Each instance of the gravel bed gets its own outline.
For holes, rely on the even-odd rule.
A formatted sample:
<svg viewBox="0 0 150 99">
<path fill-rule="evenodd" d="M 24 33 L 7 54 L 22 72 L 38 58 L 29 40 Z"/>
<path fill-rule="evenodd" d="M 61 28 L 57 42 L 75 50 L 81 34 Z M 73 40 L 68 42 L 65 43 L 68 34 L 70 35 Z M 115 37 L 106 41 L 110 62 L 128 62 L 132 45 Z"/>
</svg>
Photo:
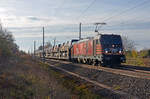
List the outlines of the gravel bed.
<svg viewBox="0 0 150 99">
<path fill-rule="evenodd" d="M 94 80 L 101 83 L 109 86 L 115 88 L 113 89 L 118 90 L 128 93 L 130 95 L 132 95 L 138 97 L 140 99 L 150 99 L 150 80 L 144 79 L 142 79 L 131 77 L 120 75 L 115 74 L 103 71 L 91 69 L 81 67 L 77 66 L 73 66 L 72 64 L 63 64 L 57 63 L 56 65 L 62 68 L 67 70 L 78 74 L 82 76 L 87 77 L 92 80 Z"/>
<path fill-rule="evenodd" d="M 96 85 L 90 84 L 89 84 L 90 86 L 88 89 L 93 93 L 101 96 L 102 98 L 103 99 L 138 99 L 136 98 L 131 98 L 131 96 L 129 95 L 127 96 L 123 94 L 124 95 L 117 94 L 111 91 L 110 90 L 95 86 Z M 53 70 L 61 73 L 66 76 L 65 77 L 65 78 L 72 79 L 72 80 L 76 80 L 77 82 L 77 84 L 87 84 L 90 83 L 86 81 L 74 76 L 68 74 L 60 70 L 58 70 L 52 67 L 49 67 Z"/>
</svg>

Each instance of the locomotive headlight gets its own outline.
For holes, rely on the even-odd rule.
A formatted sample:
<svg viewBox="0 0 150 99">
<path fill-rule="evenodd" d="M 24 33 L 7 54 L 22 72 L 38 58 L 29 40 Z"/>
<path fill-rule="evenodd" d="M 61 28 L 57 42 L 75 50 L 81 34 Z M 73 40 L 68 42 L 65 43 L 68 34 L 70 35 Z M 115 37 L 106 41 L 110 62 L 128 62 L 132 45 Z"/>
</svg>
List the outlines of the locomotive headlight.
<svg viewBox="0 0 150 99">
<path fill-rule="evenodd" d="M 120 49 L 119 53 L 121 54 L 122 52 Z"/>
<path fill-rule="evenodd" d="M 119 50 L 120 55 L 122 52 L 123 54 L 123 49 L 121 47 Z"/>
<path fill-rule="evenodd" d="M 108 53 L 107 49 L 105 52 L 106 53 Z"/>
<path fill-rule="evenodd" d="M 104 50 L 106 54 L 107 52 L 108 54 L 109 50 L 107 48 Z"/>
</svg>

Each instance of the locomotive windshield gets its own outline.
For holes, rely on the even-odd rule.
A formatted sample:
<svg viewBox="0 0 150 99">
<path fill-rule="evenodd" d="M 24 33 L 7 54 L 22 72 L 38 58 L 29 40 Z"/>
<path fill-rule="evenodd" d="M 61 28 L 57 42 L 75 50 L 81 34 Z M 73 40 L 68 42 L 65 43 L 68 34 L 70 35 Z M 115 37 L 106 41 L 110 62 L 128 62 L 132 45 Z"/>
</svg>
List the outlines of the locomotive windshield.
<svg viewBox="0 0 150 99">
<path fill-rule="evenodd" d="M 115 47 L 122 47 L 122 41 L 120 36 L 118 35 L 102 35 L 100 40 L 101 44 L 105 47 L 112 47 L 113 44 Z"/>
</svg>

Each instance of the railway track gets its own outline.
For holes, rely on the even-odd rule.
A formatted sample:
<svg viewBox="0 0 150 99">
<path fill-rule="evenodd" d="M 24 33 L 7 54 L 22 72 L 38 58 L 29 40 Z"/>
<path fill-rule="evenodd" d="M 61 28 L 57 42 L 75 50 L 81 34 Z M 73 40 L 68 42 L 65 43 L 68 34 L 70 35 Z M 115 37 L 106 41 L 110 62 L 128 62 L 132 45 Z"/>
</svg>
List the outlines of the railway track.
<svg viewBox="0 0 150 99">
<path fill-rule="evenodd" d="M 110 68 L 106 67 L 94 66 L 85 64 L 73 63 L 68 61 L 58 60 L 48 59 L 45 61 L 49 63 L 49 65 L 52 65 L 57 68 L 62 68 L 62 69 L 76 74 L 82 77 L 84 77 L 92 81 L 94 81 L 92 85 L 96 85 L 94 82 L 99 83 L 105 86 L 107 86 L 109 87 L 104 89 L 112 90 L 107 93 L 112 92 L 113 92 L 113 90 L 118 91 L 122 93 L 122 92 L 131 96 L 136 96 L 136 98 L 128 98 L 131 99 L 150 99 L 150 73 L 149 69 L 141 68 L 141 67 L 136 69 L 135 67 L 126 66 L 122 66 L 117 68 Z M 84 81 L 88 81 L 89 82 L 88 80 L 83 79 Z M 127 98 L 122 98 L 125 99 L 129 99 Z M 101 86 L 101 88 L 105 88 L 103 87 Z"/>
<path fill-rule="evenodd" d="M 51 62 L 53 62 L 55 64 L 56 63 L 71 64 L 73 66 L 79 66 L 80 67 L 92 69 L 99 70 L 112 73 L 126 76 L 138 78 L 143 79 L 149 79 L 150 81 L 150 71 L 141 70 L 137 69 L 134 68 L 134 69 L 127 66 L 123 66 L 115 68 L 110 68 L 106 67 L 96 66 L 84 64 L 73 63 L 68 61 L 56 60 L 50 59 Z M 48 59 L 46 59 L 48 60 L 50 60 Z"/>
<path fill-rule="evenodd" d="M 108 90 L 117 95 L 119 95 L 120 98 L 118 99 L 140 99 L 135 96 L 130 95 L 127 93 L 122 91 L 116 90 L 114 88 L 104 84 L 98 82 L 94 80 L 92 80 L 86 77 L 80 75 L 73 72 L 71 72 L 60 67 L 56 66 L 54 62 L 58 62 L 58 61 L 54 60 L 53 61 L 53 62 L 46 61 L 48 62 L 45 63 L 49 65 L 49 66 L 64 72 L 68 74 L 79 78 L 93 84 L 97 86 Z M 66 61 L 59 61 L 60 64 L 60 62 L 66 63 Z"/>
</svg>

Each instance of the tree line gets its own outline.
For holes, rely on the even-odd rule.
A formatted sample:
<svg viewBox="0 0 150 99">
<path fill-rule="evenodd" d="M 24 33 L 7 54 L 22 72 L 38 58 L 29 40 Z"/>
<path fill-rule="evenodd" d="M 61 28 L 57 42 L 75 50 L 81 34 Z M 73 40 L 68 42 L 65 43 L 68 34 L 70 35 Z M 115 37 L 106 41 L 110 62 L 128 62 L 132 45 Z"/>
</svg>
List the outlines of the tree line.
<svg viewBox="0 0 150 99">
<path fill-rule="evenodd" d="M 19 53 L 19 49 L 18 46 L 13 42 L 15 41 L 11 32 L 6 29 L 3 28 L 1 24 L 0 25 L 0 61 L 5 61 L 11 57 L 15 55 L 17 55 L 18 51 Z"/>
</svg>

